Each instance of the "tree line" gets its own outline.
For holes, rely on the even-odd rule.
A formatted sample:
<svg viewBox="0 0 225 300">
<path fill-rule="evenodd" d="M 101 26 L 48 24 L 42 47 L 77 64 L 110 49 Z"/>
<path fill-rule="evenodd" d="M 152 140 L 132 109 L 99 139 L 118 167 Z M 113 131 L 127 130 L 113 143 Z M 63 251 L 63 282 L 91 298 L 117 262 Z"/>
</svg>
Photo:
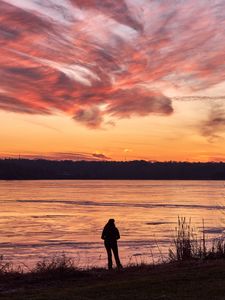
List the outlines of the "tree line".
<svg viewBox="0 0 225 300">
<path fill-rule="evenodd" d="M 177 180 L 181 179 L 186 180 L 225 180 L 225 163 L 221 162 L 209 162 L 205 163 L 201 162 L 196 162 L 192 163 L 188 162 L 176 162 L 172 161 L 166 162 L 152 162 L 140 160 L 136 161 L 72 161 L 68 160 L 60 161 L 56 161 L 40 159 L 33 160 L 29 159 L 0 159 L 0 180 L 13 180 L 58 179 L 153 179 L 157 180 L 162 179 L 173 180 Z"/>
</svg>

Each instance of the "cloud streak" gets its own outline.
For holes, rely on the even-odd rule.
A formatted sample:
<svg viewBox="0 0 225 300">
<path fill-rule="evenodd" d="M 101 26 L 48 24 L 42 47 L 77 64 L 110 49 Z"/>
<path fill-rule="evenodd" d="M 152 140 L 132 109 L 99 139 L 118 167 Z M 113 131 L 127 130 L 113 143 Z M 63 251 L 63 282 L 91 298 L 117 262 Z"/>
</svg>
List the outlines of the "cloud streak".
<svg viewBox="0 0 225 300">
<path fill-rule="evenodd" d="M 207 137 L 210 142 L 212 142 L 215 140 L 221 139 L 222 138 L 221 133 L 222 135 L 225 131 L 225 109 L 224 105 L 220 104 L 216 104 L 213 106 L 211 106 L 208 117 L 208 119 L 204 121 L 201 125 L 201 131 L 202 135 Z"/>
<path fill-rule="evenodd" d="M 97 128 L 116 118 L 129 118 L 133 116 L 144 116 L 152 114 L 170 115 L 173 111 L 172 102 L 159 88 L 163 85 L 180 89 L 195 91 L 212 86 L 225 80 L 225 64 L 224 60 L 225 46 L 225 4 L 223 0 L 174 1 L 173 6 L 170 1 L 124 0 L 119 1 L 107 0 L 47 0 L 0 0 L 0 105 L 0 109 L 19 113 L 40 114 L 54 114 L 60 111 L 71 116 L 74 120 L 91 128 Z"/>
<path fill-rule="evenodd" d="M 0 157 L 5 158 L 11 158 L 32 159 L 39 159 L 58 160 L 65 160 L 84 161 L 82 160 L 89 161 L 106 161 L 111 160 L 111 158 L 102 153 L 97 153 L 77 152 L 52 152 L 50 153 L 41 153 L 37 154 L 29 153 L 18 154 L 12 153 L 0 153 Z"/>
</svg>

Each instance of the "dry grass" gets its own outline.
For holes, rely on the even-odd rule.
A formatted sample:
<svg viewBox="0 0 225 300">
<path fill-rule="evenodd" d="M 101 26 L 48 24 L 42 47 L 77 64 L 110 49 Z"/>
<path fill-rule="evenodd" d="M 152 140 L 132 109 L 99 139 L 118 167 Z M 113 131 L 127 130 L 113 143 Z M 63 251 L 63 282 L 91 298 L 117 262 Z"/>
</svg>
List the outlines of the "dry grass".
<svg viewBox="0 0 225 300">
<path fill-rule="evenodd" d="M 221 237 L 215 239 L 211 241 L 206 241 L 205 233 L 204 220 L 202 222 L 202 232 L 201 236 L 197 233 L 195 229 L 191 223 L 191 219 L 187 220 L 186 218 L 178 217 L 178 225 L 175 230 L 174 247 L 173 249 L 169 249 L 169 257 L 170 261 L 177 261 L 198 260 L 221 259 L 225 259 L 225 240 Z"/>
</svg>

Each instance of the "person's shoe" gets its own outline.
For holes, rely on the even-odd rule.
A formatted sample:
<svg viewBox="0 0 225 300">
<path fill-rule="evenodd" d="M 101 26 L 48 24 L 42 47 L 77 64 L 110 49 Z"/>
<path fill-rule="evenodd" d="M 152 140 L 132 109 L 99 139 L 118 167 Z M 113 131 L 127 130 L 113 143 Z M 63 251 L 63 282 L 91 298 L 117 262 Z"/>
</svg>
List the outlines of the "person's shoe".
<svg viewBox="0 0 225 300">
<path fill-rule="evenodd" d="M 116 267 L 119 269 L 123 269 L 123 266 L 121 264 Z"/>
</svg>

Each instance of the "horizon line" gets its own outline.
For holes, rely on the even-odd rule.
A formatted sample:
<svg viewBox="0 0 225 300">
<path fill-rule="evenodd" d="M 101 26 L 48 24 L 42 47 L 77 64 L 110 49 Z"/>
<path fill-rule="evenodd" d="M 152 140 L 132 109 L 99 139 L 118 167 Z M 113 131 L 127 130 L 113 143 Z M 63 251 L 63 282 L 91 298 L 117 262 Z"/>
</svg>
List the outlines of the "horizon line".
<svg viewBox="0 0 225 300">
<path fill-rule="evenodd" d="M 221 163 L 225 164 L 225 161 L 219 160 L 221 161 L 190 161 L 182 160 L 184 161 L 172 160 L 167 160 L 163 161 L 157 160 L 146 160 L 142 159 L 124 160 L 106 160 L 102 159 L 97 160 L 79 159 L 55 159 L 37 157 L 31 158 L 24 157 L 18 156 L 20 157 L 0 157 L 0 161 L 5 160 L 17 160 L 36 161 L 40 161 L 59 162 L 83 162 L 98 163 L 96 162 L 105 163 L 127 163 L 136 162 L 155 163 L 186 163 L 190 164 L 199 163 L 205 164 L 212 163 L 216 163 L 221 164 Z"/>
</svg>

